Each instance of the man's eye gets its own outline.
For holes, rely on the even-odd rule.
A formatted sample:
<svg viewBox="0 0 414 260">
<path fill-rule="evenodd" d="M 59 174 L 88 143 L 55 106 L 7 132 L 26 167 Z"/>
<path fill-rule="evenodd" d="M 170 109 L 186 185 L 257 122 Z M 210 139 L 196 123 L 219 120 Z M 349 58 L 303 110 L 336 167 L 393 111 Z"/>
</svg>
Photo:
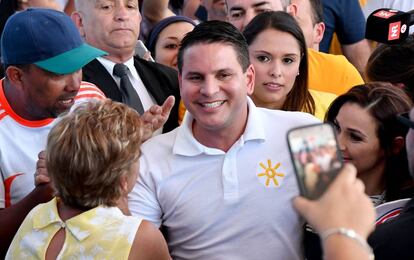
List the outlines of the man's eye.
<svg viewBox="0 0 414 260">
<path fill-rule="evenodd" d="M 270 58 L 264 55 L 260 55 L 255 58 L 260 62 L 264 62 L 263 63 L 271 61 L 270 60 Z"/>
<path fill-rule="evenodd" d="M 127 5 L 128 9 L 135 9 L 133 10 L 138 9 L 138 6 L 136 4 L 132 3 Z"/>
<path fill-rule="evenodd" d="M 201 77 L 199 76 L 194 76 L 196 75 L 187 77 L 188 80 L 193 81 L 197 81 L 201 80 Z"/>
<path fill-rule="evenodd" d="M 229 73 L 221 73 L 219 74 L 218 74 L 217 78 L 221 80 L 225 80 L 230 78 L 231 76 L 231 74 Z"/>
<path fill-rule="evenodd" d="M 106 10 L 110 10 L 114 7 L 111 5 L 107 4 L 105 5 L 101 5 L 101 9 Z"/>
<path fill-rule="evenodd" d="M 231 13 L 230 17 L 235 20 L 239 19 L 243 16 L 242 12 L 233 12 L 235 13 Z"/>
</svg>

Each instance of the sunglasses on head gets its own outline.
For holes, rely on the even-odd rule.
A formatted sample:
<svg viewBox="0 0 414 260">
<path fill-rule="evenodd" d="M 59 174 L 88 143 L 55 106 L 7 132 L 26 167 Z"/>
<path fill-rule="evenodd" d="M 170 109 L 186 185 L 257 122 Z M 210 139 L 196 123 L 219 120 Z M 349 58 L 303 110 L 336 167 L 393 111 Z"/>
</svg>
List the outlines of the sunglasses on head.
<svg viewBox="0 0 414 260">
<path fill-rule="evenodd" d="M 397 119 L 399 122 L 412 129 L 414 129 L 414 122 L 410 120 L 409 116 L 409 112 L 407 112 L 397 115 Z"/>
</svg>

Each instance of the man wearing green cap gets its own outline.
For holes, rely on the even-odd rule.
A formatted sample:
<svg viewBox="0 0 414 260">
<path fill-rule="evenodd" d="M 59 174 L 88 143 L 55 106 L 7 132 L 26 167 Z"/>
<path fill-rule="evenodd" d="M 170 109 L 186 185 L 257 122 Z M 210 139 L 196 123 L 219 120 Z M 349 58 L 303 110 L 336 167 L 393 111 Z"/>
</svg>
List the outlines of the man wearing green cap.
<svg viewBox="0 0 414 260">
<path fill-rule="evenodd" d="M 82 77 L 82 67 L 93 59 L 106 53 L 83 42 L 76 27 L 68 16 L 63 13 L 48 9 L 30 9 L 12 15 L 6 24 L 1 40 L 1 60 L 6 72 L 5 78 L 0 80 L 0 174 L 0 258 L 4 255 L 16 231 L 28 212 L 37 204 L 48 201 L 51 197 L 53 190 L 50 184 L 46 184 L 35 186 L 33 181 L 38 153 L 44 149 L 48 132 L 56 122 L 56 118 L 61 114 L 68 111 L 77 103 L 93 99 L 105 99 L 103 93 L 93 84 L 81 81 Z"/>
</svg>

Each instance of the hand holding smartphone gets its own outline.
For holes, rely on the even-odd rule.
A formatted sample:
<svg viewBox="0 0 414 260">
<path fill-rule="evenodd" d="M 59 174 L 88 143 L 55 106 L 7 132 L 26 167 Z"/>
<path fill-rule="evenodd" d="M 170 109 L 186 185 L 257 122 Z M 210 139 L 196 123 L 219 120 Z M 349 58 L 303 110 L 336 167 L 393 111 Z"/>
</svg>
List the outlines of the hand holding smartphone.
<svg viewBox="0 0 414 260">
<path fill-rule="evenodd" d="M 138 40 L 137 44 L 135 48 L 135 52 L 139 57 L 149 61 L 154 62 L 154 60 L 148 50 L 144 44 L 141 40 Z"/>
<path fill-rule="evenodd" d="M 297 178 L 301 195 L 311 199 L 315 199 L 319 198 L 338 174 L 343 165 L 342 159 L 336 139 L 335 133 L 333 128 L 330 124 L 325 123 L 295 128 L 290 130 L 287 135 L 289 149 Z"/>
</svg>

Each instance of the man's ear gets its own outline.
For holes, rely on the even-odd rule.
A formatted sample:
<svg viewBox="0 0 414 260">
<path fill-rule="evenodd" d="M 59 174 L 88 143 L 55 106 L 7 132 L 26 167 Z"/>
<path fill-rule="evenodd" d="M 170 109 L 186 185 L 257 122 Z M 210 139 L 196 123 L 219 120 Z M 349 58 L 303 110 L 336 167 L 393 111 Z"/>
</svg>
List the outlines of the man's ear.
<svg viewBox="0 0 414 260">
<path fill-rule="evenodd" d="M 323 38 L 325 29 L 325 25 L 324 22 L 320 22 L 316 24 L 314 28 L 315 35 L 314 40 L 314 44 L 318 44 L 319 45 Z"/>
<path fill-rule="evenodd" d="M 291 3 L 291 4 L 287 6 L 286 12 L 293 16 L 294 18 L 297 14 L 298 7 L 297 4 L 293 3 Z"/>
<path fill-rule="evenodd" d="M 85 38 L 85 32 L 83 24 L 83 16 L 81 12 L 77 11 L 76 11 L 72 13 L 71 16 L 72 21 L 74 22 L 79 31 L 81 36 L 84 38 Z"/>
<path fill-rule="evenodd" d="M 246 75 L 246 76 L 247 94 L 250 95 L 252 94 L 254 90 L 255 80 L 255 72 L 254 68 L 252 64 L 250 64 L 245 73 Z"/>
<path fill-rule="evenodd" d="M 392 142 L 392 146 L 391 151 L 393 155 L 399 154 L 403 148 L 404 149 L 405 149 L 404 144 L 405 146 L 405 142 L 404 137 L 400 136 L 396 136 Z"/>
<path fill-rule="evenodd" d="M 15 66 L 8 66 L 5 73 L 7 76 L 7 78 L 12 84 L 14 86 L 21 89 L 23 88 L 23 84 L 22 80 L 23 74 L 24 73 L 23 70 Z"/>
</svg>

